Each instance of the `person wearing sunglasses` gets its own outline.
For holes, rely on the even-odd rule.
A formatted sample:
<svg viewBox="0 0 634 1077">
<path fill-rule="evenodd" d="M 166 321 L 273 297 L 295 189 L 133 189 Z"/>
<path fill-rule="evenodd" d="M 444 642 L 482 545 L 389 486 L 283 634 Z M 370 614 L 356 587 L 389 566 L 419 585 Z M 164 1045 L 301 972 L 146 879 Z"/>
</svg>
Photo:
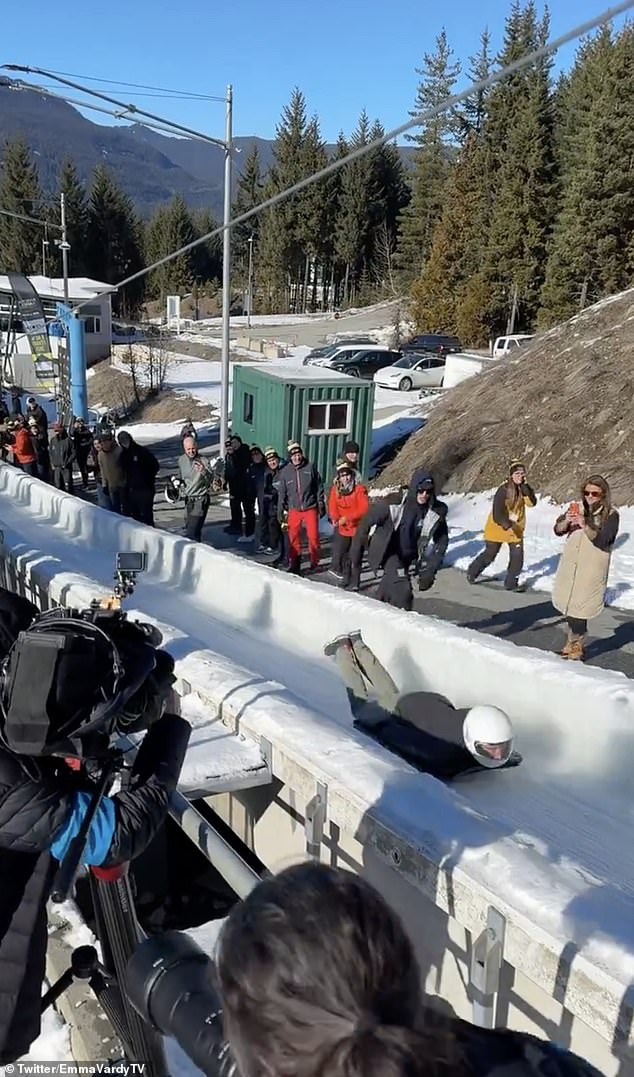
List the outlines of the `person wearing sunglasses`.
<svg viewBox="0 0 634 1077">
<path fill-rule="evenodd" d="M 581 487 L 582 503 L 573 501 L 566 513 L 559 516 L 554 525 L 555 535 L 567 537 L 555 578 L 552 601 L 555 608 L 565 616 L 568 630 L 567 641 L 560 655 L 566 659 L 580 661 L 584 660 L 584 643 L 589 620 L 599 614 L 603 608 L 612 550 L 619 531 L 619 514 L 612 505 L 609 485 L 601 475 L 591 475 Z"/>
</svg>

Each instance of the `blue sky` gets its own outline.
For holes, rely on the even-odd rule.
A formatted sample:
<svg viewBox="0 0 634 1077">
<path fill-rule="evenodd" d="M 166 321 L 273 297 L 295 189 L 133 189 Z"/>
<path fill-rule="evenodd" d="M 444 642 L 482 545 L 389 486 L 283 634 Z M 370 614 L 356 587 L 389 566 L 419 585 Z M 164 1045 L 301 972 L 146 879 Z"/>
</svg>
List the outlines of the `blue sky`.
<svg viewBox="0 0 634 1077">
<path fill-rule="evenodd" d="M 228 0 L 118 0 L 92 5 L 76 0 L 23 0 L 3 5 L 1 62 L 29 64 L 61 71 L 222 96 L 228 82 L 233 84 L 235 97 L 235 134 L 273 138 L 277 119 L 295 84 L 304 91 L 309 112 L 319 114 L 324 137 L 334 141 L 339 130 L 352 131 L 362 107 L 390 129 L 405 121 L 413 102 L 417 79 L 415 69 L 444 25 L 455 54 L 463 60 L 477 49 L 480 30 L 488 24 L 497 49 L 509 4 L 504 0 L 456 0 L 431 4 L 418 0 Z M 146 109 L 214 135 L 223 135 L 223 105 L 219 103 L 135 97 L 113 88 L 113 93 Z M 608 0 L 553 0 L 551 16 L 553 37 L 605 8 Z M 557 63 L 568 67 L 575 49 L 569 45 Z M 92 112 L 94 122 L 111 122 Z"/>
</svg>

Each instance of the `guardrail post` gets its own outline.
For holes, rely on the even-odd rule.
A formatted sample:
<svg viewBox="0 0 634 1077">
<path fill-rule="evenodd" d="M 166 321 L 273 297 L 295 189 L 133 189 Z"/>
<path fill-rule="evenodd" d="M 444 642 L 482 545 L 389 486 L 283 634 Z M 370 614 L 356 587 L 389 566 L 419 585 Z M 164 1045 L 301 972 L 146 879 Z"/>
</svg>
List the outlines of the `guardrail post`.
<svg viewBox="0 0 634 1077">
<path fill-rule="evenodd" d="M 316 793 L 306 805 L 305 817 L 306 850 L 308 855 L 316 860 L 320 860 L 321 847 L 325 822 L 327 815 L 327 785 L 318 782 Z"/>
<path fill-rule="evenodd" d="M 470 964 L 470 985 L 473 1002 L 473 1023 L 484 1028 L 495 1028 L 497 999 L 503 955 L 506 919 L 494 906 L 489 906 L 487 918 L 487 926 L 473 943 Z"/>
</svg>

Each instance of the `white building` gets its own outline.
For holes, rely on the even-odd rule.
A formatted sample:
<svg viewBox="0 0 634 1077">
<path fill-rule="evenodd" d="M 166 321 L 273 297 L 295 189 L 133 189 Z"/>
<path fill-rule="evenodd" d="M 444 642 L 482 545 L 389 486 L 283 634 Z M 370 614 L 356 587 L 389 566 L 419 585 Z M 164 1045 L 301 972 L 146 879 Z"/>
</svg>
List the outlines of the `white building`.
<svg viewBox="0 0 634 1077">
<path fill-rule="evenodd" d="M 111 293 L 105 291 L 109 287 L 106 283 L 86 278 L 68 278 L 69 306 L 91 300 L 82 307 L 80 316 L 85 326 L 86 354 L 88 365 L 110 355 L 112 331 Z M 38 383 L 32 366 L 28 339 L 19 331 L 20 325 L 18 318 L 18 329 L 14 341 L 10 341 L 11 350 L 8 366 L 11 370 L 14 382 L 26 389 L 35 389 Z M 51 278 L 37 275 L 28 278 L 41 299 L 47 322 L 55 321 L 57 313 L 57 304 L 64 301 L 64 284 L 62 278 Z M 7 276 L 0 275 L 0 350 L 3 364 L 6 355 L 8 320 L 13 294 Z M 51 353 L 56 356 L 60 337 L 50 333 Z"/>
</svg>

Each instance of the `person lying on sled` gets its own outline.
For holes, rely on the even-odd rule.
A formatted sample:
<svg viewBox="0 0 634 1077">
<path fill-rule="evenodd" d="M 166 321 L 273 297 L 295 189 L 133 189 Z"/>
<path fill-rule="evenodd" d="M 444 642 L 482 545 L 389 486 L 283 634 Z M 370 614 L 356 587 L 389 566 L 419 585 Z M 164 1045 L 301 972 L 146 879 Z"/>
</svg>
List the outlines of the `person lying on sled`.
<svg viewBox="0 0 634 1077">
<path fill-rule="evenodd" d="M 433 692 L 419 691 L 402 695 L 379 660 L 357 632 L 337 637 L 324 647 L 327 657 L 334 657 L 347 690 L 355 726 L 420 770 L 445 781 L 468 773 L 517 765 L 522 762 L 520 754 L 513 752 L 513 729 L 509 718 L 501 709 L 488 705 L 480 705 L 467 709 L 457 709 L 444 697 Z"/>
</svg>

